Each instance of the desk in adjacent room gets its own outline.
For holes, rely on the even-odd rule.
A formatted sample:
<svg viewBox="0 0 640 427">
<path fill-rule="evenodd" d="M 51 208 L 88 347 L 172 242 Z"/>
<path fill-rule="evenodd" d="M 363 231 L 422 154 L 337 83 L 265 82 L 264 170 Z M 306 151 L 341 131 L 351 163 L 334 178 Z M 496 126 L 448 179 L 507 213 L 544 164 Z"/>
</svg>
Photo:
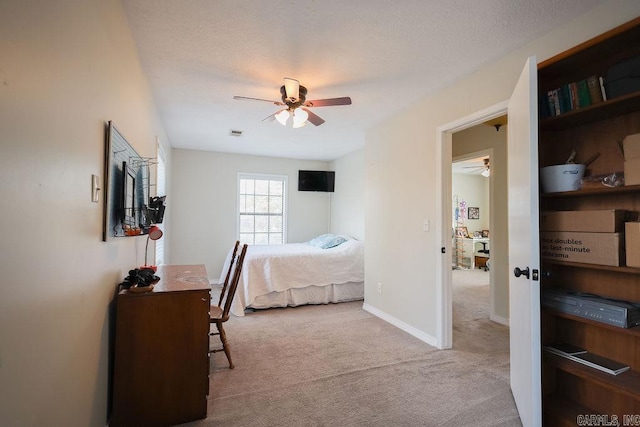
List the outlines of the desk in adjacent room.
<svg viewBox="0 0 640 427">
<path fill-rule="evenodd" d="M 463 256 L 470 258 L 470 269 L 474 269 L 477 267 L 486 267 L 486 260 L 489 259 L 489 254 L 485 253 L 479 252 L 479 249 L 483 249 L 489 250 L 490 238 L 476 237 L 472 238 L 465 238 L 464 241 L 463 252 Z M 478 248 L 481 244 L 482 248 Z"/>
</svg>

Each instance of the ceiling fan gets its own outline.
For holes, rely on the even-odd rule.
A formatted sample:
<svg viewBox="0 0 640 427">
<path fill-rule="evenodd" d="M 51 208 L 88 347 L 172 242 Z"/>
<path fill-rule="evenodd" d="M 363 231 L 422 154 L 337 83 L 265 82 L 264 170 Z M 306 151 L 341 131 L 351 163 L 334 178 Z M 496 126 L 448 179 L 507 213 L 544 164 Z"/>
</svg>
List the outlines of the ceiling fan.
<svg viewBox="0 0 640 427">
<path fill-rule="evenodd" d="M 304 126 L 308 120 L 317 127 L 326 121 L 307 108 L 342 105 L 351 105 L 351 97 L 346 97 L 312 100 L 306 101 L 307 88 L 300 85 L 298 80 L 289 78 L 284 78 L 284 84 L 280 89 L 281 97 L 282 101 L 275 101 L 263 99 L 240 96 L 233 96 L 237 100 L 253 100 L 269 102 L 279 106 L 286 107 L 266 117 L 263 121 L 271 121 L 275 119 L 285 127 L 290 117 L 292 118 L 293 128 L 298 128 Z"/>
<path fill-rule="evenodd" d="M 483 165 L 481 166 L 466 166 L 462 168 L 467 168 L 479 170 L 481 169 L 482 170 L 481 175 L 485 177 L 489 177 L 490 175 L 490 167 L 489 158 L 485 158 L 484 160 L 483 158 Z"/>
</svg>

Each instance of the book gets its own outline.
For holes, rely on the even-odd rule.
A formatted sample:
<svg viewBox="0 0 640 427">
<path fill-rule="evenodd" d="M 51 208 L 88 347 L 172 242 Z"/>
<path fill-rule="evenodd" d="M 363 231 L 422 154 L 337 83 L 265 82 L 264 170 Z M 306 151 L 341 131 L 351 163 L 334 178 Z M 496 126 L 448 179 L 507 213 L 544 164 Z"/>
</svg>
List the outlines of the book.
<svg viewBox="0 0 640 427">
<path fill-rule="evenodd" d="M 548 99 L 548 96 L 545 94 L 541 94 L 539 98 L 539 114 L 541 118 L 542 119 L 547 118 L 552 116 Z"/>
<path fill-rule="evenodd" d="M 568 344 L 553 344 L 544 347 L 545 351 L 587 366 L 612 375 L 618 375 L 629 370 L 629 366 L 601 356 L 589 352 L 581 348 Z"/>
<path fill-rule="evenodd" d="M 549 113 L 551 117 L 555 116 L 558 114 L 556 110 L 556 105 L 554 97 L 554 91 L 550 89 L 547 93 L 548 107 Z"/>
<path fill-rule="evenodd" d="M 569 84 L 571 99 L 572 109 L 576 109 L 580 108 L 580 106 L 578 94 L 578 87 L 577 82 L 573 82 Z"/>
<path fill-rule="evenodd" d="M 592 104 L 598 103 L 603 101 L 602 95 L 602 91 L 600 87 L 600 81 L 596 75 L 592 75 L 587 78 L 587 82 L 590 99 Z"/>
<path fill-rule="evenodd" d="M 551 92 L 553 92 L 553 99 L 555 111 L 556 112 L 555 114 L 556 116 L 561 114 L 561 108 L 559 90 L 555 89 Z"/>
<path fill-rule="evenodd" d="M 586 78 L 577 82 L 578 100 L 580 109 L 590 105 L 591 105 L 591 100 L 588 86 Z"/>
<path fill-rule="evenodd" d="M 584 349 L 568 344 L 562 343 L 557 344 L 552 344 L 548 346 L 545 346 L 545 349 L 553 353 L 561 355 L 571 355 L 584 354 L 588 352 Z"/>
<path fill-rule="evenodd" d="M 617 375 L 630 369 L 629 365 L 625 365 L 620 363 L 595 354 L 586 352 L 587 353 L 571 356 L 577 361 L 591 367 L 613 375 Z"/>
<path fill-rule="evenodd" d="M 599 78 L 599 83 L 601 91 L 603 101 L 607 101 L 608 98 L 607 98 L 604 79 L 601 75 Z"/>
<path fill-rule="evenodd" d="M 572 110 L 571 103 L 571 99 L 569 89 L 569 85 L 567 84 L 562 86 L 558 89 L 560 98 L 561 113 L 565 113 L 570 111 Z"/>
</svg>

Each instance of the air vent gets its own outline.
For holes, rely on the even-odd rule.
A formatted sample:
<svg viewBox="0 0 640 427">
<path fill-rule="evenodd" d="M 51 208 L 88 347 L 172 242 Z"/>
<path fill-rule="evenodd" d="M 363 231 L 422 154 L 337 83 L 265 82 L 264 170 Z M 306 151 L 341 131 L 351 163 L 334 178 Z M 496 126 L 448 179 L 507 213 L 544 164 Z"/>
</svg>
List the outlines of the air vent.
<svg viewBox="0 0 640 427">
<path fill-rule="evenodd" d="M 242 135 L 243 131 L 237 130 L 233 130 L 232 128 L 229 133 L 230 136 L 239 137 Z"/>
</svg>

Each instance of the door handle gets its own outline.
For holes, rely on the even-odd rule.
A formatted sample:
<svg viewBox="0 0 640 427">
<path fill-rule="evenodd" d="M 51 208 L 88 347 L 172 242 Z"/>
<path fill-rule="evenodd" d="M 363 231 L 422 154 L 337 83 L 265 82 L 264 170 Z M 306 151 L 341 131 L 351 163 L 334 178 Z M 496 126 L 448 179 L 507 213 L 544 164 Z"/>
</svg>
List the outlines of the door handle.
<svg viewBox="0 0 640 427">
<path fill-rule="evenodd" d="M 529 267 L 527 267 L 523 270 L 518 267 L 517 266 L 514 270 L 514 274 L 516 278 L 518 278 L 522 275 L 524 275 L 528 280 L 530 276 L 530 272 Z"/>
</svg>

